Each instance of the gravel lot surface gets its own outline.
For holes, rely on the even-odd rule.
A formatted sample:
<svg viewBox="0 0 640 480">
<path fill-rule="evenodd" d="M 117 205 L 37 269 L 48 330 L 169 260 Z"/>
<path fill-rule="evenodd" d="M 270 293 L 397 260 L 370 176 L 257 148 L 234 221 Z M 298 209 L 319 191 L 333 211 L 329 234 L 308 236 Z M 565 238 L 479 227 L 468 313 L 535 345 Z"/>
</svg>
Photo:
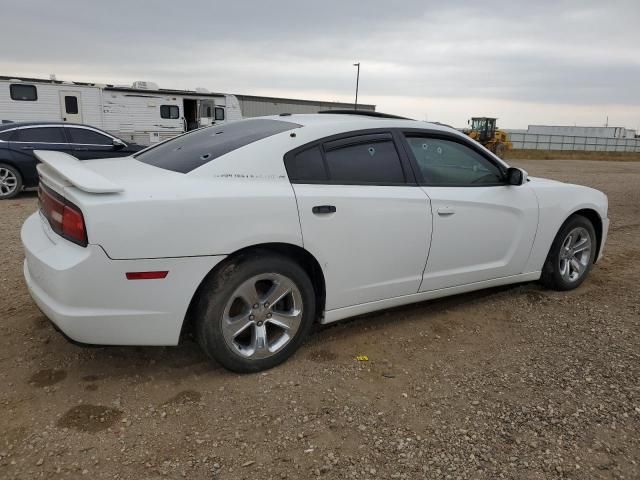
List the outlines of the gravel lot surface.
<svg viewBox="0 0 640 480">
<path fill-rule="evenodd" d="M 609 194 L 612 226 L 604 257 L 581 288 L 569 293 L 548 292 L 535 283 L 483 291 L 370 315 L 318 330 L 290 361 L 263 374 L 237 376 L 207 362 L 193 342 L 174 348 L 82 348 L 66 343 L 31 302 L 22 278 L 21 222 L 37 207 L 33 192 L 0 204 L 1 225 L 0 240 L 0 478 L 242 479 L 327 478 L 459 479 L 640 478 L 640 162 L 520 161 L 513 162 L 536 175 L 593 186 Z M 368 355 L 369 361 L 356 361 L 355 355 Z"/>
</svg>

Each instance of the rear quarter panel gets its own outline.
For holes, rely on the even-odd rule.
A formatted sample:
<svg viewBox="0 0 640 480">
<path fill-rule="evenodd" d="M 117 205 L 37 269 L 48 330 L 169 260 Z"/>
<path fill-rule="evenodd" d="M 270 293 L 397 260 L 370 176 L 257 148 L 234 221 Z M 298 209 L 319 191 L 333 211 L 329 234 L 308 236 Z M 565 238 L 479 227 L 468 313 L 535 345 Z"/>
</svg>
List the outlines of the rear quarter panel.
<svg viewBox="0 0 640 480">
<path fill-rule="evenodd" d="M 85 215 L 89 244 L 99 244 L 111 259 L 129 259 L 221 255 L 232 253 L 242 248 L 261 243 L 278 242 L 302 245 L 297 208 L 291 185 L 285 176 L 274 174 L 255 176 L 238 176 L 226 174 L 200 176 L 173 172 L 147 165 L 130 158 L 118 159 L 124 174 L 119 176 L 116 182 L 124 188 L 124 193 L 94 195 L 83 192 L 73 187 L 66 187 L 65 195 L 80 207 Z M 92 170 L 100 174 L 103 164 L 100 160 L 90 162 Z M 104 166 L 113 169 L 113 163 L 109 162 Z"/>
</svg>

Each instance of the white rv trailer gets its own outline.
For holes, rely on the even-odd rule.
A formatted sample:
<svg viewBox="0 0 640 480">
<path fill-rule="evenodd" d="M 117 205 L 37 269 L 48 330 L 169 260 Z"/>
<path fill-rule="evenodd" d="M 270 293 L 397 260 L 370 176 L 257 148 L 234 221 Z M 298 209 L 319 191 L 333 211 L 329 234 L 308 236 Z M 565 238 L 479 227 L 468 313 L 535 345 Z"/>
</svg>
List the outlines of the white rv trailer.
<svg viewBox="0 0 640 480">
<path fill-rule="evenodd" d="M 200 88 L 193 91 L 162 89 L 152 82 L 135 82 L 130 86 L 125 86 L 27 78 L 6 77 L 0 76 L 0 122 L 37 121 L 61 121 L 86 124 L 102 129 L 120 138 L 144 145 L 159 142 L 195 128 L 242 119 L 239 102 L 234 95 L 215 93 Z"/>
</svg>

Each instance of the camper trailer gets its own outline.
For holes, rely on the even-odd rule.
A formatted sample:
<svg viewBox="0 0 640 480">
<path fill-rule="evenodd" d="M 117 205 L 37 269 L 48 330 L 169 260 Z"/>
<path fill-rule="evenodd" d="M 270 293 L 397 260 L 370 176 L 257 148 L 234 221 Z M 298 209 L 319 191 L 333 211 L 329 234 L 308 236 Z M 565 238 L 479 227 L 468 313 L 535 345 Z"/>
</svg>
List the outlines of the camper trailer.
<svg viewBox="0 0 640 480">
<path fill-rule="evenodd" d="M 138 81 L 129 86 L 60 81 L 55 79 L 42 79 L 7 77 L 0 76 L 0 122 L 37 121 L 59 121 L 84 124 L 100 128 L 122 139 L 144 145 L 156 143 L 193 129 L 242 119 L 239 102 L 234 95 L 212 93 L 202 88 L 191 91 L 163 89 L 154 83 Z"/>
</svg>

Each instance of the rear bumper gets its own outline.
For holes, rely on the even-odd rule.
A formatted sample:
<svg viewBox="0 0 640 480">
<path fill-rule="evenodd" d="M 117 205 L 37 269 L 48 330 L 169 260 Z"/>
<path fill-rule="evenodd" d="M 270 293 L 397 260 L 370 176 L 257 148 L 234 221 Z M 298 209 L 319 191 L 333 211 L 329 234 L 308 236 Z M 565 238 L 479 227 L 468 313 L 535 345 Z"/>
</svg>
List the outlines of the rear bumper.
<svg viewBox="0 0 640 480">
<path fill-rule="evenodd" d="M 25 252 L 24 275 L 30 294 L 40 309 L 65 335 L 78 342 L 103 345 L 174 345 L 178 343 L 180 332 L 190 301 L 203 278 L 224 256 L 216 256 L 131 260 L 111 260 L 99 245 L 89 245 L 85 249 L 55 235 L 37 212 L 27 219 L 22 228 L 21 236 Z M 155 271 L 170 271 L 166 278 L 151 280 L 126 280 L 126 272 Z"/>
</svg>

